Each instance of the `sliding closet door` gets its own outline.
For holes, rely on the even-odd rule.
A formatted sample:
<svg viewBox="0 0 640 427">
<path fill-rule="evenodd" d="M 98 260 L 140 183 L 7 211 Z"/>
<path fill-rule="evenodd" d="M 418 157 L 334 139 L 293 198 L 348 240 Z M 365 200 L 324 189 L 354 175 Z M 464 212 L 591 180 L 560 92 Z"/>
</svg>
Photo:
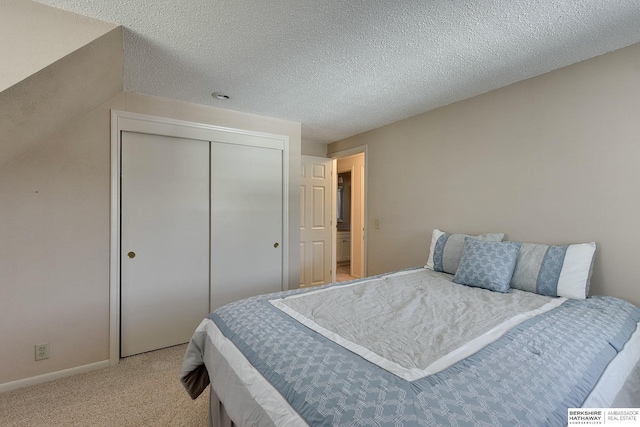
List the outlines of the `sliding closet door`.
<svg viewBox="0 0 640 427">
<path fill-rule="evenodd" d="M 283 189 L 283 150 L 227 143 L 213 142 L 211 146 L 211 310 L 233 301 L 260 294 L 280 291 L 282 287 Z"/>
<path fill-rule="evenodd" d="M 188 342 L 197 326 L 209 311 L 209 142 L 129 132 L 122 132 L 121 238 L 121 357 Z"/>
</svg>

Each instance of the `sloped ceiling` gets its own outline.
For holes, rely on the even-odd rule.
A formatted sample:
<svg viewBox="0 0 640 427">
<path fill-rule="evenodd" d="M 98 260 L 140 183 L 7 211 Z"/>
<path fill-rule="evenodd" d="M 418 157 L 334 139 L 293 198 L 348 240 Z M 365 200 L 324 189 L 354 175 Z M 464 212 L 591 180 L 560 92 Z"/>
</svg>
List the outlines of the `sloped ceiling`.
<svg viewBox="0 0 640 427">
<path fill-rule="evenodd" d="M 125 59 L 124 80 L 125 90 L 301 122 L 303 141 L 328 143 L 608 52 L 640 41 L 640 0 L 616 1 L 600 0 L 464 1 L 442 0 L 418 1 L 329 0 L 325 1 L 289 0 L 250 1 L 242 0 L 92 0 L 39 0 L 43 3 L 125 26 Z M 228 94 L 232 99 L 223 101 L 210 97 L 213 91 Z"/>
<path fill-rule="evenodd" d="M 2 61 L 0 68 L 0 92 L 12 86 L 110 31 L 116 27 L 115 25 L 41 5 L 32 1 L 9 0 L 0 0 L 0 57 Z"/>
<path fill-rule="evenodd" d="M 74 120 L 122 91 L 123 39 L 120 27 L 25 0 L 0 0 L 0 106 L 0 170 L 39 144 L 46 143 L 50 137 Z"/>
</svg>

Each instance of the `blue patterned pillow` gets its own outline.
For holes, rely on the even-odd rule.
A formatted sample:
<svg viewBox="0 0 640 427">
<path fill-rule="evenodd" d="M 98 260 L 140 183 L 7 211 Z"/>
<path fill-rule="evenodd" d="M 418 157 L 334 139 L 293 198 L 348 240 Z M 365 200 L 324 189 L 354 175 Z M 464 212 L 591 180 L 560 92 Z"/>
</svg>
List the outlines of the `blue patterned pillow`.
<svg viewBox="0 0 640 427">
<path fill-rule="evenodd" d="M 433 231 L 429 255 L 425 268 L 431 269 L 438 272 L 444 272 L 450 274 L 455 274 L 459 265 L 464 245 L 464 240 L 467 236 L 482 240 L 495 241 L 502 241 L 504 237 L 504 233 L 491 233 L 472 236 L 465 234 L 450 234 L 435 228 Z"/>
<path fill-rule="evenodd" d="M 464 242 L 464 246 L 461 259 L 453 281 L 455 283 L 501 292 L 509 292 L 511 279 L 514 271 L 519 250 L 521 245 L 519 242 L 506 242 L 484 241 L 467 237 Z"/>
</svg>

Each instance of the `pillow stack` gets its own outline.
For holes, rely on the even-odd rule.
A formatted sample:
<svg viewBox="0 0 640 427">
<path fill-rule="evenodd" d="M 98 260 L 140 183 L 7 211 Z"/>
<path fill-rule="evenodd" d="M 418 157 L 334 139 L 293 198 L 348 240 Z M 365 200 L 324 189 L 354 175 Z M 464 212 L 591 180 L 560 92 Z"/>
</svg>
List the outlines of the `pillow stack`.
<svg viewBox="0 0 640 427">
<path fill-rule="evenodd" d="M 461 234 L 449 234 L 436 229 L 433 232 L 429 256 L 426 268 L 455 275 L 453 281 L 457 283 L 506 293 L 512 288 L 554 297 L 563 297 L 575 299 L 585 299 L 588 293 L 596 246 L 594 242 L 561 246 L 515 242 L 502 242 L 504 234 L 496 233 L 473 236 Z"/>
</svg>

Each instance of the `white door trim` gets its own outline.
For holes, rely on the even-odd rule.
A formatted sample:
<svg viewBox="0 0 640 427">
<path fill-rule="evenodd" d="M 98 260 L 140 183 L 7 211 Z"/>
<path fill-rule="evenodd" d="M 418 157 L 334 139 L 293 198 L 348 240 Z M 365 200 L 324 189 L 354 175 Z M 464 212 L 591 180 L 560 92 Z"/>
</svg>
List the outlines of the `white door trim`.
<svg viewBox="0 0 640 427">
<path fill-rule="evenodd" d="M 109 362 L 112 366 L 118 364 L 120 356 L 120 236 L 121 136 L 123 131 L 136 132 L 192 139 L 221 142 L 278 149 L 283 151 L 283 206 L 282 269 L 282 289 L 289 289 L 289 212 L 288 208 L 289 188 L 289 136 L 249 131 L 147 115 L 115 110 L 111 110 L 111 179 L 110 222 L 110 282 L 109 296 L 110 300 L 109 319 L 110 335 L 109 354 Z"/>
<path fill-rule="evenodd" d="M 364 189 L 364 198 L 363 202 L 364 208 L 364 238 L 365 244 L 363 249 L 364 265 L 364 276 L 368 276 L 368 258 L 367 254 L 368 238 L 368 208 L 367 204 L 368 196 L 368 175 L 369 167 L 367 166 L 368 158 L 368 145 L 362 145 L 328 154 L 327 157 L 335 159 L 352 156 L 358 154 L 363 153 L 364 157 L 364 183 L 363 181 Z"/>
</svg>

